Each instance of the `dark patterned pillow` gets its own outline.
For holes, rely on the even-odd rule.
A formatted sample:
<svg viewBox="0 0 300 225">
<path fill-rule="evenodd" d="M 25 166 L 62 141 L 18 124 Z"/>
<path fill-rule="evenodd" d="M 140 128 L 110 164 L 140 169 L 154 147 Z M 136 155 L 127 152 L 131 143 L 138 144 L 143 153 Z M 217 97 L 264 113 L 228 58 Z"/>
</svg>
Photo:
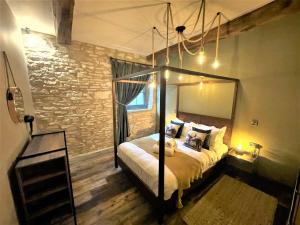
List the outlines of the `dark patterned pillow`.
<svg viewBox="0 0 300 225">
<path fill-rule="evenodd" d="M 194 127 L 192 127 L 192 130 L 195 131 L 202 133 L 206 133 L 207 134 L 203 144 L 202 147 L 208 150 L 209 150 L 211 133 L 211 130 L 204 130 Z"/>
<path fill-rule="evenodd" d="M 184 125 L 184 121 L 182 124 L 182 122 L 174 121 L 172 119 L 171 124 L 178 125 L 180 126 L 176 135 L 175 138 L 180 138 Z"/>
<path fill-rule="evenodd" d="M 206 133 L 203 133 L 195 131 L 191 130 L 193 131 L 189 131 L 186 137 L 186 139 L 184 145 L 197 151 L 201 151 L 202 146 L 207 135 Z"/>
<path fill-rule="evenodd" d="M 173 138 L 175 138 L 177 133 L 178 133 L 178 131 L 180 127 L 179 125 L 173 124 L 169 124 L 166 126 L 166 130 L 165 132 L 166 136 Z"/>
</svg>

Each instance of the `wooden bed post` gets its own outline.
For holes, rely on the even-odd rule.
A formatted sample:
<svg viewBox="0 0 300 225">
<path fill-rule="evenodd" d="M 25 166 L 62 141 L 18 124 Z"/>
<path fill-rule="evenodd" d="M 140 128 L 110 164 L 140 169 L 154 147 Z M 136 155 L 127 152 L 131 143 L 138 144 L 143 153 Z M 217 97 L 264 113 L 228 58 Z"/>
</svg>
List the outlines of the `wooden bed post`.
<svg viewBox="0 0 300 225">
<path fill-rule="evenodd" d="M 114 147 L 114 154 L 115 168 L 118 168 L 117 151 L 117 134 L 116 130 L 117 132 L 116 125 L 116 109 L 115 105 L 116 91 L 116 82 L 114 81 L 112 81 L 112 96 L 113 112 L 113 131 Z"/>
<path fill-rule="evenodd" d="M 159 139 L 159 177 L 158 188 L 159 208 L 159 223 L 161 224 L 163 223 L 164 213 L 164 178 L 165 152 L 165 117 L 166 97 L 166 81 L 164 75 L 165 71 L 163 68 L 160 73 L 160 108 Z"/>
</svg>

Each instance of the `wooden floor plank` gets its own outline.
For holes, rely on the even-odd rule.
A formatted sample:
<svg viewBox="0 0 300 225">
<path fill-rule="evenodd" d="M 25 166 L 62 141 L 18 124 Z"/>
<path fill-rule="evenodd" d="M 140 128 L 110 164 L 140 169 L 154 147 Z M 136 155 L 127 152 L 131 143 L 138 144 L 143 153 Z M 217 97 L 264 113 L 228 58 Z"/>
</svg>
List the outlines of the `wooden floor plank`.
<svg viewBox="0 0 300 225">
<path fill-rule="evenodd" d="M 70 164 L 75 201 L 77 212 L 78 225 L 158 225 L 156 218 L 154 217 L 155 213 L 154 209 L 145 198 L 141 195 L 139 191 L 127 178 L 120 168 L 114 168 L 113 149 L 107 150 L 77 157 L 70 159 Z M 166 216 L 166 225 L 185 225 L 182 219 L 183 215 L 196 204 L 198 200 L 202 197 L 217 180 L 211 182 L 205 187 L 199 189 L 199 191 L 192 194 L 188 198 L 183 200 L 184 207 L 176 212 Z M 72 224 L 66 220 L 59 224 L 64 225 Z"/>
</svg>

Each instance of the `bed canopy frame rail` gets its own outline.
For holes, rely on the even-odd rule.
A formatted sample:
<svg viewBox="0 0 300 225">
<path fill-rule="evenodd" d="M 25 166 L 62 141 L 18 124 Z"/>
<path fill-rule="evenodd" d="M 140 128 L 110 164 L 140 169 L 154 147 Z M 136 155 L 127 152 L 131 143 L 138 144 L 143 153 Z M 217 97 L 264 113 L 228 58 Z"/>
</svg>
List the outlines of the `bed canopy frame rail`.
<svg viewBox="0 0 300 225">
<path fill-rule="evenodd" d="M 164 179 L 165 167 L 164 169 L 165 161 L 165 128 L 166 96 L 166 80 L 163 75 L 167 70 L 171 72 L 179 73 L 186 76 L 192 75 L 193 76 L 200 76 L 202 77 L 218 79 L 235 82 L 237 87 L 239 80 L 234 78 L 194 71 L 174 67 L 166 66 L 156 66 L 156 67 L 138 72 L 115 78 L 112 79 L 112 87 L 113 109 L 113 125 L 114 147 L 114 153 L 115 167 L 118 168 L 118 154 L 117 156 L 118 149 L 117 136 L 116 138 L 117 130 L 117 126 L 116 122 L 117 118 L 116 113 L 116 83 L 120 82 L 124 83 L 128 83 L 135 82 L 134 78 L 151 74 L 155 74 L 160 72 L 160 79 L 157 85 L 161 86 L 160 87 L 160 97 L 159 128 L 159 157 L 158 192 L 159 222 L 162 224 L 165 210 L 164 191 Z M 236 95 L 234 100 L 236 102 Z"/>
</svg>

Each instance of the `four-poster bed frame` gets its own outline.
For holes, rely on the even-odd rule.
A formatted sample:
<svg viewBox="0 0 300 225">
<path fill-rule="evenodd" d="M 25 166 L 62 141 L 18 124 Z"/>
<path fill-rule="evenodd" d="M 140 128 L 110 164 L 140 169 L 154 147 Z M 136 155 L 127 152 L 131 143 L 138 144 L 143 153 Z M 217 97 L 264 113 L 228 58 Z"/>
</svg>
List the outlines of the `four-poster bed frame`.
<svg viewBox="0 0 300 225">
<path fill-rule="evenodd" d="M 158 219 L 161 224 L 163 221 L 164 213 L 175 206 L 176 196 L 177 196 L 176 191 L 169 200 L 165 201 L 164 198 L 164 177 L 165 167 L 164 169 L 165 161 L 165 123 L 166 101 L 166 80 L 164 74 L 166 70 L 185 75 L 201 76 L 202 77 L 226 80 L 230 82 L 235 82 L 235 91 L 232 111 L 232 115 L 230 119 L 225 119 L 187 113 L 183 112 L 179 112 L 177 107 L 176 113 L 179 118 L 186 122 L 189 120 L 196 122 L 210 122 L 210 125 L 221 126 L 227 126 L 228 130 L 225 135 L 225 144 L 229 145 L 230 141 L 233 124 L 237 93 L 237 89 L 239 81 L 238 79 L 199 72 L 167 66 L 158 66 L 153 68 L 131 74 L 121 77 L 113 78 L 112 83 L 113 111 L 113 121 L 114 143 L 114 153 L 115 167 L 121 166 L 123 170 L 140 189 L 144 195 L 158 210 Z M 160 110 L 159 115 L 159 161 L 158 188 L 158 198 L 147 186 L 117 155 L 118 150 L 118 146 L 116 134 L 117 134 L 116 115 L 116 82 L 129 83 L 136 81 L 132 80 L 136 77 L 159 73 L 160 73 L 160 79 L 158 83 L 160 88 L 159 107 Z M 203 177 L 192 184 L 192 188 L 184 191 L 184 194 L 205 181 L 211 174 L 220 169 L 223 164 L 225 159 L 222 159 L 214 166 L 203 173 Z"/>
</svg>

